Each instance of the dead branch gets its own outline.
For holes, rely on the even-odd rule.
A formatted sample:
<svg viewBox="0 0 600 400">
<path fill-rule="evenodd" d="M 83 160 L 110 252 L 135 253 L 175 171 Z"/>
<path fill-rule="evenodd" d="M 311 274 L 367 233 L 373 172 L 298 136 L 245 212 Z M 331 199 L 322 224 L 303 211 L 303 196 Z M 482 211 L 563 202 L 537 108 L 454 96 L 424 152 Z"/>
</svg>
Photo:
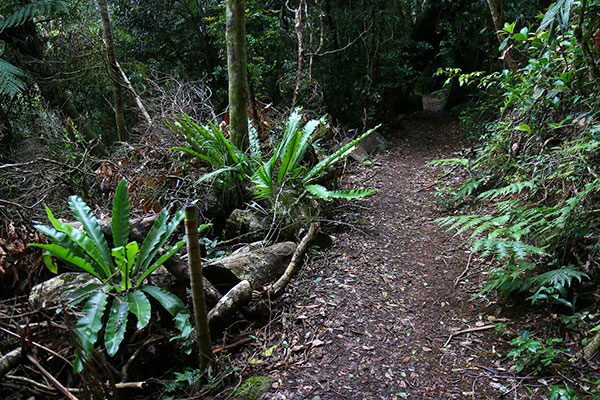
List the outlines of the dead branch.
<svg viewBox="0 0 600 400">
<path fill-rule="evenodd" d="M 457 331 L 451 333 L 450 336 L 446 342 L 442 347 L 446 347 L 454 337 L 466 333 L 480 331 L 492 329 L 496 327 L 496 325 L 491 324 L 493 325 L 486 325 L 479 327 L 470 328 Z"/>
<path fill-rule="evenodd" d="M 215 354 L 221 351 L 231 349 L 242 345 L 253 341 L 254 339 L 250 337 L 245 337 L 238 341 L 230 344 L 215 348 L 213 348 L 213 354 Z"/>
<path fill-rule="evenodd" d="M 66 399 L 73 400 L 77 400 L 79 399 L 75 396 L 57 380 L 45 369 L 41 365 L 38 361 L 34 354 L 28 353 L 26 356 L 29 361 L 55 386 L 58 391 L 64 395 Z"/>
<path fill-rule="evenodd" d="M 301 261 L 309 247 L 317 235 L 319 223 L 312 223 L 307 234 L 304 237 L 296 249 L 287 268 L 281 277 L 272 285 L 267 290 L 270 297 L 277 297 L 289 282 L 296 267 Z"/>
</svg>

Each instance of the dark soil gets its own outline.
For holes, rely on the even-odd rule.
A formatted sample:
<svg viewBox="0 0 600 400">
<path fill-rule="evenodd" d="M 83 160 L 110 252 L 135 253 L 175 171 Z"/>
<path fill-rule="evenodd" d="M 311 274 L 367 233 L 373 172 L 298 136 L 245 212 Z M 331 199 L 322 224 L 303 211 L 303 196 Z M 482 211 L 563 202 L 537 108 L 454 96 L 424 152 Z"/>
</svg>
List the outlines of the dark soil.
<svg viewBox="0 0 600 400">
<path fill-rule="evenodd" d="M 440 171 L 426 164 L 434 159 L 454 157 L 462 143 L 456 119 L 448 116 L 422 114 L 405 122 L 405 127 L 391 141 L 388 151 L 376 158 L 371 166 L 358 168 L 359 172 L 347 178 L 349 186 L 378 188 L 376 195 L 358 201 L 352 210 L 338 213 L 339 220 L 349 224 L 344 231 L 336 235 L 333 246 L 326 251 L 314 253 L 287 291 L 274 313 L 271 324 L 259 332 L 251 363 L 246 367 L 250 375 L 269 375 L 275 378 L 271 391 L 262 397 L 269 399 L 500 399 L 526 399 L 545 398 L 552 378 L 533 373 L 519 377 L 509 371 L 510 361 L 503 357 L 510 349 L 510 339 L 514 338 L 521 327 L 545 329 L 552 326 L 546 319 L 512 311 L 510 304 L 499 304 L 485 297 L 470 301 L 483 285 L 482 270 L 463 242 L 438 227 L 433 221 L 445 214 L 434 196 Z"/>
</svg>

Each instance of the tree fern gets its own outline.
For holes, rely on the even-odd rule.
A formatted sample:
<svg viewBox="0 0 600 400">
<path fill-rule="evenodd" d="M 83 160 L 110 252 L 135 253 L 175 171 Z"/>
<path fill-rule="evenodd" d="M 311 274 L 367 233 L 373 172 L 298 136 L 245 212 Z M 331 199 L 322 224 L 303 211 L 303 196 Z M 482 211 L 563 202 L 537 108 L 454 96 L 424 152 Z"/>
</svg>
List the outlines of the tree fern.
<svg viewBox="0 0 600 400">
<path fill-rule="evenodd" d="M 25 74 L 21 69 L 4 60 L 0 58 L 0 96 L 4 95 L 8 95 L 8 97 L 12 97 L 17 94 L 21 92 L 25 89 L 26 85 L 22 78 L 24 78 Z"/>
<path fill-rule="evenodd" d="M 13 11 L 0 20 L 0 33 L 6 29 L 13 27 L 19 26 L 30 20 L 31 20 L 38 16 L 51 17 L 59 13 L 67 10 L 67 6 L 66 2 L 57 0 L 41 0 L 36 2 L 19 6 Z"/>
</svg>

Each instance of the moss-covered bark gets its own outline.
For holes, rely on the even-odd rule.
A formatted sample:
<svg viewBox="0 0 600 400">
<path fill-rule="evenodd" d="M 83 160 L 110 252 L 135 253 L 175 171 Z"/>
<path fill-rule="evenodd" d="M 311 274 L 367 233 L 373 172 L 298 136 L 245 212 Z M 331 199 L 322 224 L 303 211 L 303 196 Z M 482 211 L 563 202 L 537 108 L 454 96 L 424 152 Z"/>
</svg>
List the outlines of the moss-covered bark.
<svg viewBox="0 0 600 400">
<path fill-rule="evenodd" d="M 246 41 L 244 11 L 244 0 L 227 0 L 226 7 L 226 28 L 229 88 L 230 128 L 231 141 L 240 148 L 245 148 L 247 144 L 248 120 L 248 90 L 246 56 Z"/>
</svg>

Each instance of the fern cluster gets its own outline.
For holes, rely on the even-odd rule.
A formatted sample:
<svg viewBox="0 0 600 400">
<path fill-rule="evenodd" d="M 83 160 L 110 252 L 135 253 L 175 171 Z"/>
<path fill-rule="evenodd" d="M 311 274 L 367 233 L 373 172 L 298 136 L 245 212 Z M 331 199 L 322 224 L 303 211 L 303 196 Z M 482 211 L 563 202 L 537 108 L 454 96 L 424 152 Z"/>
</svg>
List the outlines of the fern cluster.
<svg viewBox="0 0 600 400">
<path fill-rule="evenodd" d="M 464 184 L 451 190 L 452 198 L 457 204 L 480 203 L 486 206 L 487 214 L 448 216 L 438 220 L 439 224 L 459 234 L 468 234 L 473 251 L 489 258 L 490 280 L 482 292 L 497 290 L 504 294 L 528 290 L 531 301 L 548 301 L 574 307 L 574 297 L 570 287 L 575 283 L 591 277 L 598 262 L 598 254 L 600 186 L 600 124 L 598 116 L 600 105 L 596 82 L 589 79 L 589 62 L 583 56 L 579 41 L 575 36 L 576 24 L 565 22 L 569 14 L 557 12 L 568 3 L 563 1 L 550 8 L 537 32 L 526 27 L 517 32 L 513 23 L 504 27 L 508 40 L 503 46 L 510 44 L 529 57 L 527 64 L 518 71 L 484 76 L 480 74 L 463 77 L 462 84 L 475 80 L 483 90 L 492 86 L 502 89 L 502 105 L 497 119 L 485 124 L 475 158 L 471 160 L 459 159 L 438 160 L 437 164 L 466 168 L 471 176 Z M 457 71 L 448 71 L 452 78 Z"/>
</svg>

